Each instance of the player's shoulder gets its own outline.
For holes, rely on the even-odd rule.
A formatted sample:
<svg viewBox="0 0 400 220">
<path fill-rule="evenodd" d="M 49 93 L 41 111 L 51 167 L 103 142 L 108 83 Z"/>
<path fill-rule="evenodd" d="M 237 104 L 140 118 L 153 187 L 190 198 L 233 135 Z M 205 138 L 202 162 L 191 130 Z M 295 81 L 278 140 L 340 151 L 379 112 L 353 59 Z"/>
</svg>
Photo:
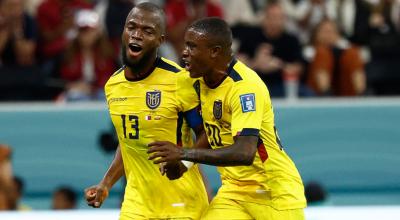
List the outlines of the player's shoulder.
<svg viewBox="0 0 400 220">
<path fill-rule="evenodd" d="M 233 80 L 233 82 L 239 86 L 243 86 L 248 85 L 256 86 L 263 85 L 263 82 L 256 72 L 246 65 L 240 61 L 235 59 L 234 59 L 231 63 L 228 70 L 229 77 Z"/>
<path fill-rule="evenodd" d="M 160 58 L 157 58 L 156 68 L 160 69 L 161 70 L 173 73 L 179 73 L 181 72 L 183 68 L 178 65 L 178 64 L 173 61 L 163 57 L 158 57 Z"/>
<path fill-rule="evenodd" d="M 124 77 L 124 72 L 125 66 L 122 66 L 122 67 L 113 73 L 108 80 L 106 84 L 106 87 L 111 84 L 117 81 L 119 81 L 123 79 Z"/>
<path fill-rule="evenodd" d="M 228 72 L 233 81 L 233 84 L 230 91 L 228 95 L 232 97 L 236 97 L 239 95 L 242 99 L 243 97 L 247 98 L 246 94 L 247 95 L 256 94 L 260 94 L 260 97 L 269 97 L 269 92 L 265 84 L 255 71 L 240 61 L 234 60 L 235 63 L 232 65 L 231 63 L 232 69 Z"/>
</svg>

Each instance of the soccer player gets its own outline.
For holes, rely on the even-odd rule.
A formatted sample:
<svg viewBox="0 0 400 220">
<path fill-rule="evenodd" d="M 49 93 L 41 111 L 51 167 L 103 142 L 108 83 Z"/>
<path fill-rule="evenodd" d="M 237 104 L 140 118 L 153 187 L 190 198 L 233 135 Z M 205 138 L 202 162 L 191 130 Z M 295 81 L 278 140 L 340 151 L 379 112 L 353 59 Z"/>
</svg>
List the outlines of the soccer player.
<svg viewBox="0 0 400 220">
<path fill-rule="evenodd" d="M 187 171 L 180 179 L 172 181 L 160 174 L 159 167 L 148 160 L 148 143 L 161 139 L 165 139 L 177 144 L 178 115 L 181 111 L 190 126 L 198 131 L 202 129 L 202 120 L 196 108 L 199 104 L 199 100 L 188 72 L 169 60 L 157 56 L 157 51 L 164 39 L 165 27 L 164 13 L 159 7 L 151 3 L 142 3 L 135 6 L 127 17 L 122 37 L 122 55 L 125 66 L 116 72 L 108 81 L 105 86 L 105 91 L 110 115 L 118 136 L 119 144 L 114 160 L 100 183 L 85 190 L 85 194 L 88 205 L 99 208 L 108 194 L 109 190 L 120 177 L 125 174 L 127 181 L 124 198 L 120 215 L 120 220 L 133 219 L 199 219 L 202 213 L 208 206 L 207 194 L 198 169 L 195 165 Z M 179 162 L 173 162 L 170 170 L 167 164 L 167 173 L 174 170 L 179 170 L 173 167 L 184 166 Z"/>
<path fill-rule="evenodd" d="M 302 180 L 294 164 L 286 153 L 281 145 L 274 123 L 274 113 L 267 87 L 255 72 L 232 56 L 232 35 L 229 27 L 224 20 L 216 18 L 206 18 L 197 21 L 190 26 L 185 34 L 185 48 L 183 52 L 185 67 L 193 78 L 199 78 L 198 83 L 203 121 L 205 127 L 208 143 L 200 138 L 193 149 L 179 148 L 167 141 L 161 141 L 150 143 L 150 158 L 156 163 L 177 160 L 185 160 L 218 166 L 222 181 L 222 186 L 201 219 L 220 220 L 228 219 L 287 220 L 304 220 L 304 213 L 303 209 L 306 205 Z M 206 149 L 209 142 L 212 149 Z"/>
</svg>

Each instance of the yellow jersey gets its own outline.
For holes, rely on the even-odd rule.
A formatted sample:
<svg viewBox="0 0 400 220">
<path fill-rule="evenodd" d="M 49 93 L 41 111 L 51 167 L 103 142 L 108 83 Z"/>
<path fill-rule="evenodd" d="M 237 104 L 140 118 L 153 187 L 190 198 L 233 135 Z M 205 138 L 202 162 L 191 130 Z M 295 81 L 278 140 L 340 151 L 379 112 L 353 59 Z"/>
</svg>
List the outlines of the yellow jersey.
<svg viewBox="0 0 400 220">
<path fill-rule="evenodd" d="M 239 61 L 233 60 L 228 69 L 228 75 L 217 88 L 208 88 L 201 77 L 196 83 L 200 96 L 202 116 L 209 143 L 213 149 L 229 146 L 234 143 L 234 137 L 238 135 L 250 135 L 259 137 L 258 148 L 253 164 L 248 166 L 217 167 L 221 177 L 222 185 L 218 192 L 219 197 L 270 205 L 278 210 L 302 208 L 306 206 L 306 202 L 304 194 L 304 189 L 301 178 L 294 164 L 282 147 L 274 123 L 274 113 L 268 89 L 256 73 Z"/>
<path fill-rule="evenodd" d="M 178 115 L 188 114 L 192 116 L 195 108 L 200 104 L 193 85 L 194 80 L 189 77 L 189 73 L 171 61 L 163 58 L 157 58 L 154 68 L 150 75 L 143 79 L 136 81 L 130 81 L 126 79 L 123 67 L 111 76 L 105 86 L 106 97 L 111 118 L 117 133 L 122 155 L 127 183 L 121 214 L 126 213 L 127 216 L 140 216 L 146 218 L 183 218 L 190 217 L 194 219 L 199 218 L 202 212 L 208 205 L 206 190 L 197 166 L 192 167 L 182 177 L 177 180 L 170 181 L 167 177 L 160 174 L 159 166 L 148 160 L 148 144 L 154 141 L 169 141 L 173 143 L 179 142 L 176 134 L 180 133 L 178 123 Z M 194 117 L 187 119 L 188 124 L 202 124 L 201 118 L 198 112 L 198 120 Z"/>
</svg>

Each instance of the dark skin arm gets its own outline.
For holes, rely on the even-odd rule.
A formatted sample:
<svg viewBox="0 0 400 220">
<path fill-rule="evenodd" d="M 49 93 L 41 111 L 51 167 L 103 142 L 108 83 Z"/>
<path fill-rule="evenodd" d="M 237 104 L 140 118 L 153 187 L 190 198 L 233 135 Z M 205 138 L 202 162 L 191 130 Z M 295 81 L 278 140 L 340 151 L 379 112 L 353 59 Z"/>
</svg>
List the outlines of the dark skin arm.
<svg viewBox="0 0 400 220">
<path fill-rule="evenodd" d="M 112 187 L 124 174 L 124 168 L 120 149 L 119 145 L 116 151 L 115 156 L 110 166 L 100 183 L 85 189 L 85 198 L 88 205 L 98 209 L 102 204 L 104 200 L 108 197 L 109 191 Z"/>
<path fill-rule="evenodd" d="M 205 143 L 203 139 L 205 135 L 199 138 L 195 145 L 195 148 L 187 149 L 189 148 L 180 148 L 170 142 L 161 141 L 150 143 L 148 153 L 152 155 L 148 158 L 156 164 L 169 161 L 180 160 L 184 160 L 216 166 L 238 166 L 251 165 L 255 157 L 256 149 L 258 138 L 257 136 L 239 136 L 235 137 L 234 144 L 226 147 L 215 149 L 206 149 L 204 145 Z"/>
<path fill-rule="evenodd" d="M 179 178 L 188 170 L 186 166 L 179 160 L 171 160 L 161 164 L 163 164 L 163 169 L 160 170 L 162 175 L 166 174 L 167 176 L 170 180 L 174 180 Z M 203 126 L 201 123 L 200 125 L 194 128 L 192 128 L 196 135 L 198 144 L 199 143 L 201 143 L 201 146 L 209 148 L 208 142 L 205 135 Z"/>
</svg>

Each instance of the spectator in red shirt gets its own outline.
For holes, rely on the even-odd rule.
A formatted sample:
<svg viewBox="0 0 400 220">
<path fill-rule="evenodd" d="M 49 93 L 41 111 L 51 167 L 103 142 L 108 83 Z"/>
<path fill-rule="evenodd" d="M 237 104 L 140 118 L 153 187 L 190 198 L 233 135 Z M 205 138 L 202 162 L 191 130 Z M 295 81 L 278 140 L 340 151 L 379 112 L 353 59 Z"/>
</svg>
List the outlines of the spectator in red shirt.
<svg viewBox="0 0 400 220">
<path fill-rule="evenodd" d="M 66 91 L 65 95 L 67 100 L 78 100 L 97 99 L 99 94 L 103 94 L 103 88 L 110 75 L 115 71 L 116 66 L 113 57 L 113 48 L 107 37 L 101 30 L 99 26 L 99 17 L 96 12 L 89 10 L 82 10 L 76 14 L 76 24 L 79 29 L 77 37 L 72 41 L 71 45 L 66 51 L 61 68 L 61 78 L 67 82 Z"/>
<path fill-rule="evenodd" d="M 64 50 L 68 42 L 67 34 L 74 26 L 74 13 L 80 9 L 91 8 L 92 5 L 82 0 L 46 0 L 38 7 L 37 17 L 42 39 L 42 52 L 45 57 L 50 57 L 58 54 Z"/>
<path fill-rule="evenodd" d="M 165 9 L 167 21 L 167 38 L 174 48 L 177 55 L 180 56 L 183 49 L 183 43 L 184 33 L 188 25 L 194 21 L 201 18 L 206 17 L 223 17 L 223 10 L 221 6 L 210 0 L 167 0 L 165 5 Z"/>
<path fill-rule="evenodd" d="M 93 5 L 83 0 L 45 0 L 38 6 L 37 19 L 40 36 L 40 47 L 39 49 L 44 60 L 43 71 L 47 74 L 53 74 L 60 59 L 73 34 L 74 22 L 74 14 L 77 10 L 92 8 Z"/>
</svg>

